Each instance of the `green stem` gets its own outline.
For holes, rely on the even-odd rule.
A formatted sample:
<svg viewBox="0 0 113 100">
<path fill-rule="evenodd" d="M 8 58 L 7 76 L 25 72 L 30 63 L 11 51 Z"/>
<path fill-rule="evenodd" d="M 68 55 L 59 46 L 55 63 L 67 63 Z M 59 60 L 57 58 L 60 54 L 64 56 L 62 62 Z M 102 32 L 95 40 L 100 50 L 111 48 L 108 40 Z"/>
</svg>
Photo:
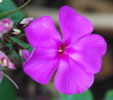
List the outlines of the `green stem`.
<svg viewBox="0 0 113 100">
<path fill-rule="evenodd" d="M 3 72 L 1 72 L 3 76 L 4 75 L 10 82 L 11 80 L 11 83 L 15 86 L 17 90 L 19 89 L 18 85 L 6 74 Z"/>
<path fill-rule="evenodd" d="M 4 17 L 17 11 L 25 7 L 31 0 L 29 0 L 21 6 L 16 9 L 12 10 L 8 12 L 0 13 L 0 17 Z"/>
</svg>

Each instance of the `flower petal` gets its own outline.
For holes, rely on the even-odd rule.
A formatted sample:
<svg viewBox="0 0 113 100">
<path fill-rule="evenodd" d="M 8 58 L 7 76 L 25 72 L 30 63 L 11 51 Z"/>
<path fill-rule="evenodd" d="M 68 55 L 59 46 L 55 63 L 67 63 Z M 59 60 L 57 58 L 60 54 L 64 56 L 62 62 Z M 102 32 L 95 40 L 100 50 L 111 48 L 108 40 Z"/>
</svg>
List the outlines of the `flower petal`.
<svg viewBox="0 0 113 100">
<path fill-rule="evenodd" d="M 43 85 L 48 83 L 56 69 L 58 65 L 58 60 L 56 58 L 56 50 L 54 49 L 50 49 L 49 47 L 49 49 L 41 47 L 36 47 L 38 48 L 35 48 L 31 55 L 31 57 L 29 57 L 29 59 L 25 62 L 24 67 L 24 72 L 27 74 L 33 79 L 37 82 L 39 82 L 40 84 L 44 84 Z"/>
<path fill-rule="evenodd" d="M 13 26 L 13 21 L 7 18 L 5 18 L 1 20 L 1 22 L 9 31 Z"/>
<path fill-rule="evenodd" d="M 26 49 L 25 49 L 21 51 L 21 55 L 24 60 L 28 59 L 31 53 L 31 52 Z"/>
<path fill-rule="evenodd" d="M 41 17 L 36 19 L 30 23 L 28 27 L 26 27 L 25 32 L 26 30 L 26 35 L 29 42 L 33 47 L 45 45 L 45 46 L 49 46 L 54 45 L 55 40 L 61 40 L 60 34 L 58 33 L 56 29 L 53 21 L 51 17 L 49 16 L 43 16 Z"/>
<path fill-rule="evenodd" d="M 86 35 L 91 33 L 93 30 L 93 26 L 90 21 L 86 18 L 76 13 L 74 9 L 68 6 L 62 6 L 64 7 L 60 8 L 59 15 L 59 22 L 60 26 L 63 36 L 64 41 L 68 40 L 69 41 L 73 42 L 71 43 L 75 42 L 82 37 Z"/>
<path fill-rule="evenodd" d="M 16 69 L 15 65 L 11 62 L 9 58 L 1 51 L 0 52 L 0 63 L 3 68 L 3 65 L 5 65 L 5 67 L 6 67 L 13 70 Z"/>
<path fill-rule="evenodd" d="M 91 35 L 88 35 L 83 38 L 76 43 L 72 46 L 75 50 L 73 54 L 72 52 L 70 55 L 73 59 L 79 63 L 81 63 L 85 69 L 86 69 L 88 73 L 94 73 L 92 74 L 99 72 L 101 68 L 102 64 L 102 58 L 104 55 L 106 51 L 107 47 L 107 45 L 104 39 L 104 38 L 99 35 L 95 34 Z"/>
<path fill-rule="evenodd" d="M 81 68 L 83 67 L 71 59 L 67 60 L 69 61 L 61 60 L 60 65 L 58 68 L 58 72 L 57 70 L 56 75 L 54 80 L 54 84 L 57 90 L 62 93 L 70 95 L 76 93 L 81 93 L 87 90 L 93 83 L 94 79 L 94 75 L 88 73 L 83 69 Z"/>
<path fill-rule="evenodd" d="M 7 29 L 0 21 L 0 38 L 3 34 L 3 33 L 7 31 Z"/>
</svg>

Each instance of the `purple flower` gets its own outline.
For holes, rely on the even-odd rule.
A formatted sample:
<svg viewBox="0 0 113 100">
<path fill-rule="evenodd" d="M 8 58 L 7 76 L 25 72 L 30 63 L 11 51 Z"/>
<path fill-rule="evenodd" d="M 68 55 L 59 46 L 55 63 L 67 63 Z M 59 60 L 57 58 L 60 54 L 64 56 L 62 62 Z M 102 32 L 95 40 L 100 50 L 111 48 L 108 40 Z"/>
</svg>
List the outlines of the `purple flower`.
<svg viewBox="0 0 113 100">
<path fill-rule="evenodd" d="M 14 70 L 15 68 L 15 66 L 5 54 L 1 51 L 0 52 L 0 67 L 7 67 L 9 69 Z"/>
<path fill-rule="evenodd" d="M 15 66 L 5 54 L 1 51 L 0 52 L 0 67 L 7 67 L 9 69 L 14 70 L 15 68 Z M 3 78 L 2 72 L 1 70 L 0 73 L 0 83 L 2 80 L 2 76 Z"/>
<path fill-rule="evenodd" d="M 25 50 L 22 50 L 20 55 L 24 58 L 24 60 L 28 59 L 29 55 L 30 57 L 31 51 L 30 53 L 27 49 L 23 49 Z"/>
<path fill-rule="evenodd" d="M 6 32 L 10 30 L 13 26 L 13 21 L 9 20 L 11 19 L 4 18 L 6 19 L 2 19 L 0 22 L 0 35 L 1 35 Z"/>
<path fill-rule="evenodd" d="M 80 93 L 86 91 L 93 84 L 94 80 L 94 74 L 95 74 L 100 71 L 102 63 L 102 58 L 105 54 L 107 45 L 104 39 L 104 38 L 97 34 L 90 34 L 93 30 L 93 26 L 90 21 L 86 18 L 76 13 L 71 7 L 67 6 L 62 6 L 64 7 L 60 8 L 59 15 L 59 22 L 62 34 L 62 36 L 59 34 L 55 27 L 55 25 L 51 17 L 49 16 L 43 16 L 32 21 L 25 29 L 27 38 L 29 42 L 32 46 L 34 49 L 31 55 L 27 60 L 24 65 L 24 72 L 37 82 L 44 85 L 48 83 L 55 72 L 54 85 L 58 91 L 65 94 L 69 94 Z"/>
</svg>

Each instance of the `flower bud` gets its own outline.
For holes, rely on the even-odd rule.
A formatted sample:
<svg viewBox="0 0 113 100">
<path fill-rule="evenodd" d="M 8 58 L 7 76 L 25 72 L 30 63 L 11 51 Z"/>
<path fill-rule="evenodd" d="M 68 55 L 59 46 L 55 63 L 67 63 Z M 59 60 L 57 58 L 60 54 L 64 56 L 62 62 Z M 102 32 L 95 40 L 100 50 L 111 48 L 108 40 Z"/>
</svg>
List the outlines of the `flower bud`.
<svg viewBox="0 0 113 100">
<path fill-rule="evenodd" d="M 23 49 L 25 50 L 21 50 L 20 53 L 20 54 L 24 60 L 28 59 L 29 55 L 30 57 L 31 52 L 27 51 L 29 50 Z"/>
<path fill-rule="evenodd" d="M 4 0 L 0 0 L 0 3 L 4 2 L 2 1 Z"/>
<path fill-rule="evenodd" d="M 16 28 L 12 29 L 9 33 L 12 35 L 17 35 L 21 33 L 21 30 L 20 30 Z"/>
<path fill-rule="evenodd" d="M 20 21 L 17 25 L 17 28 L 20 29 L 24 29 L 33 19 L 33 17 L 27 17 L 29 18 L 25 18 Z"/>
</svg>

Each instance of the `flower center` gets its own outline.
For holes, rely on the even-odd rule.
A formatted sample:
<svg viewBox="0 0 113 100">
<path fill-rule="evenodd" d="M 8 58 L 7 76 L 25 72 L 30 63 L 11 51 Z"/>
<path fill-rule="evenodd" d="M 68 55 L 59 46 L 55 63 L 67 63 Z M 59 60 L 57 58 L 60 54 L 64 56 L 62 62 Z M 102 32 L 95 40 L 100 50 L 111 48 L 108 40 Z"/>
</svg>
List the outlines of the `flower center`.
<svg viewBox="0 0 113 100">
<path fill-rule="evenodd" d="M 64 51 L 64 47 L 62 45 L 59 49 L 59 53 L 63 53 Z"/>
<path fill-rule="evenodd" d="M 61 44 L 60 46 L 59 44 L 58 53 L 61 55 L 63 55 L 66 50 L 66 45 L 65 44 Z"/>
<path fill-rule="evenodd" d="M 0 68 L 1 66 L 4 67 L 8 66 L 8 59 L 7 58 L 3 58 L 1 59 L 0 60 Z"/>
<path fill-rule="evenodd" d="M 58 53 L 58 57 L 63 58 L 67 57 L 69 51 L 69 47 L 70 43 L 67 41 L 64 43 L 59 44 L 58 48 L 58 52 L 56 53 Z"/>
</svg>

